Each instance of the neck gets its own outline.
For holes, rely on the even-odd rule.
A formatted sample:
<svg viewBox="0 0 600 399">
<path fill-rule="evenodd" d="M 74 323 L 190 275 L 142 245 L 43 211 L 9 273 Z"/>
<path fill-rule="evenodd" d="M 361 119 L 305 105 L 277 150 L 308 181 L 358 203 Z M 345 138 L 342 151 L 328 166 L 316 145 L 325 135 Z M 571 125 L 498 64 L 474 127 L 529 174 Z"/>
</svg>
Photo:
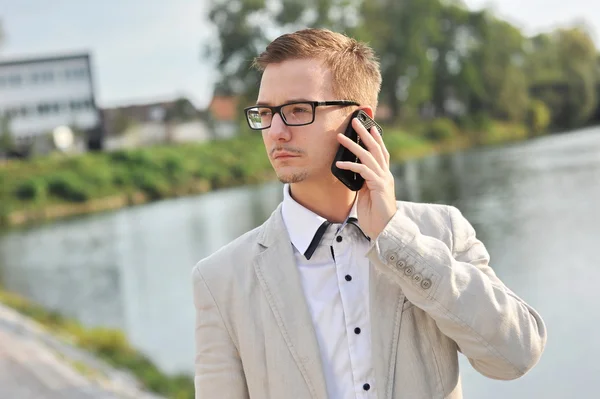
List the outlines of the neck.
<svg viewBox="0 0 600 399">
<path fill-rule="evenodd" d="M 290 194 L 295 201 L 309 210 L 333 223 L 341 223 L 345 221 L 351 209 L 355 199 L 356 193 L 350 190 L 336 178 L 332 176 L 327 181 L 315 182 L 306 181 L 290 184 Z"/>
</svg>

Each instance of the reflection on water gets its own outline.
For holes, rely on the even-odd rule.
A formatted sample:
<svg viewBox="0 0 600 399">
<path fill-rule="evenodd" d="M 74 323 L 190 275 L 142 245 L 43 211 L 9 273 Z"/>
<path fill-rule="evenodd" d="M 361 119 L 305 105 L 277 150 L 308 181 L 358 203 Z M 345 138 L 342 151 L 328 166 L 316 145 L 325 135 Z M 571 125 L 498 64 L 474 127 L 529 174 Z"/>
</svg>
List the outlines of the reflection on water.
<svg viewBox="0 0 600 399">
<path fill-rule="evenodd" d="M 410 201 L 451 204 L 458 207 L 472 223 L 492 256 L 492 266 L 505 283 L 540 311 L 548 325 L 550 336 L 547 350 L 539 365 L 525 378 L 512 382 L 496 382 L 481 376 L 462 360 L 465 397 L 507 398 L 563 398 L 587 395 L 600 368 L 594 358 L 600 355 L 600 343 L 593 334 L 600 326 L 600 295 L 594 282 L 600 280 L 600 253 L 595 249 L 600 242 L 600 130 L 591 129 L 564 136 L 555 136 L 501 148 L 483 149 L 413 161 L 394 167 L 398 199 Z M 190 276 L 191 268 L 197 261 L 238 236 L 262 223 L 282 199 L 281 185 L 276 182 L 265 185 L 224 190 L 200 196 L 170 200 L 118 211 L 8 232 L 0 236 L 0 281 L 4 286 L 90 326 L 103 326 L 121 328 L 133 343 L 168 372 L 193 372 L 193 313 Z"/>
</svg>

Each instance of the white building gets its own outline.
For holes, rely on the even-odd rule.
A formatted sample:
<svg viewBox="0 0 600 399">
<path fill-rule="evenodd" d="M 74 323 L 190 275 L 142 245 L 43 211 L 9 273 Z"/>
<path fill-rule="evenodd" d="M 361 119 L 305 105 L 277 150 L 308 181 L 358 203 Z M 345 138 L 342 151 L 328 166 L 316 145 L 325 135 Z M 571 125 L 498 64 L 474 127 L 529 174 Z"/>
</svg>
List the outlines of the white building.
<svg viewBox="0 0 600 399">
<path fill-rule="evenodd" d="M 84 132 L 84 141 L 88 149 L 102 149 L 103 127 L 101 114 L 96 107 L 92 72 L 89 54 L 84 53 L 64 56 L 8 60 L 0 60 L 0 116 L 9 117 L 9 131 L 18 147 L 27 147 L 38 137 L 52 132 L 56 127 L 66 125 L 77 131 Z"/>
</svg>

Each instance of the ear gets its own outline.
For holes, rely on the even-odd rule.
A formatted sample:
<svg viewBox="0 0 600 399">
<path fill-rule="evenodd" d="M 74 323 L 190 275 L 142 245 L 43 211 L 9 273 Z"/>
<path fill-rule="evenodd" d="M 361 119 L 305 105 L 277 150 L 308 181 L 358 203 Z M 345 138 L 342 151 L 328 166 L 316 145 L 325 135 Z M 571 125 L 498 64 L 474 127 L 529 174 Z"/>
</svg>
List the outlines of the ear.
<svg viewBox="0 0 600 399">
<path fill-rule="evenodd" d="M 374 119 L 374 112 L 372 108 L 373 107 L 367 106 L 362 106 L 358 108 L 362 110 L 371 118 Z"/>
</svg>

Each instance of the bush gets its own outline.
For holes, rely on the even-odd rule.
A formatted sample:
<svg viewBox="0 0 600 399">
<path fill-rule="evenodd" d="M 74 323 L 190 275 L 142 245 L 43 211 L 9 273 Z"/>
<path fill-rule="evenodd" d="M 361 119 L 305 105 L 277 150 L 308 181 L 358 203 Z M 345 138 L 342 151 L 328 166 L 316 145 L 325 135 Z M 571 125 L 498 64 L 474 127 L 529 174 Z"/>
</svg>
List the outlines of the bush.
<svg viewBox="0 0 600 399">
<path fill-rule="evenodd" d="M 127 187 L 125 186 L 129 185 L 132 180 L 131 172 L 125 169 L 116 169 L 113 173 L 112 179 L 112 183 L 116 186 L 120 188 Z"/>
<path fill-rule="evenodd" d="M 181 157 L 174 155 L 168 155 L 164 161 L 164 166 L 165 174 L 170 182 L 177 184 L 181 184 L 188 180 L 189 176 L 184 165 L 184 161 Z"/>
<path fill-rule="evenodd" d="M 114 152 L 110 154 L 110 160 L 120 163 L 124 164 L 129 167 L 135 168 L 137 167 L 149 169 L 156 169 L 157 165 L 150 154 L 148 150 L 132 150 L 128 151 L 124 150 L 120 150 Z"/>
<path fill-rule="evenodd" d="M 448 141 L 458 136 L 459 134 L 459 130 L 457 126 L 451 119 L 445 118 L 439 118 L 431 122 L 427 128 L 425 133 L 425 137 L 429 140 L 436 142 Z"/>
<path fill-rule="evenodd" d="M 463 131 L 465 131 L 472 144 L 478 145 L 485 142 L 487 133 L 492 129 L 494 124 L 493 121 L 487 113 L 482 112 L 466 115 L 460 118 L 459 124 Z"/>
<path fill-rule="evenodd" d="M 133 179 L 134 185 L 148 195 L 152 199 L 158 199 L 166 197 L 169 193 L 170 186 L 160 174 L 146 170 L 138 170 L 133 173 Z"/>
<path fill-rule="evenodd" d="M 90 198 L 89 189 L 81 179 L 77 175 L 72 172 L 65 172 L 51 176 L 48 180 L 48 193 L 62 199 L 73 202 L 85 202 Z"/>
<path fill-rule="evenodd" d="M 530 131 L 532 135 L 539 135 L 547 130 L 549 126 L 552 119 L 551 110 L 543 101 L 539 100 L 534 100 L 530 102 L 527 117 L 527 124 Z"/>
<path fill-rule="evenodd" d="M 18 184 L 15 190 L 15 196 L 20 200 L 34 200 L 43 198 L 45 194 L 46 189 L 45 184 L 41 181 L 34 179 L 30 178 Z"/>
</svg>

